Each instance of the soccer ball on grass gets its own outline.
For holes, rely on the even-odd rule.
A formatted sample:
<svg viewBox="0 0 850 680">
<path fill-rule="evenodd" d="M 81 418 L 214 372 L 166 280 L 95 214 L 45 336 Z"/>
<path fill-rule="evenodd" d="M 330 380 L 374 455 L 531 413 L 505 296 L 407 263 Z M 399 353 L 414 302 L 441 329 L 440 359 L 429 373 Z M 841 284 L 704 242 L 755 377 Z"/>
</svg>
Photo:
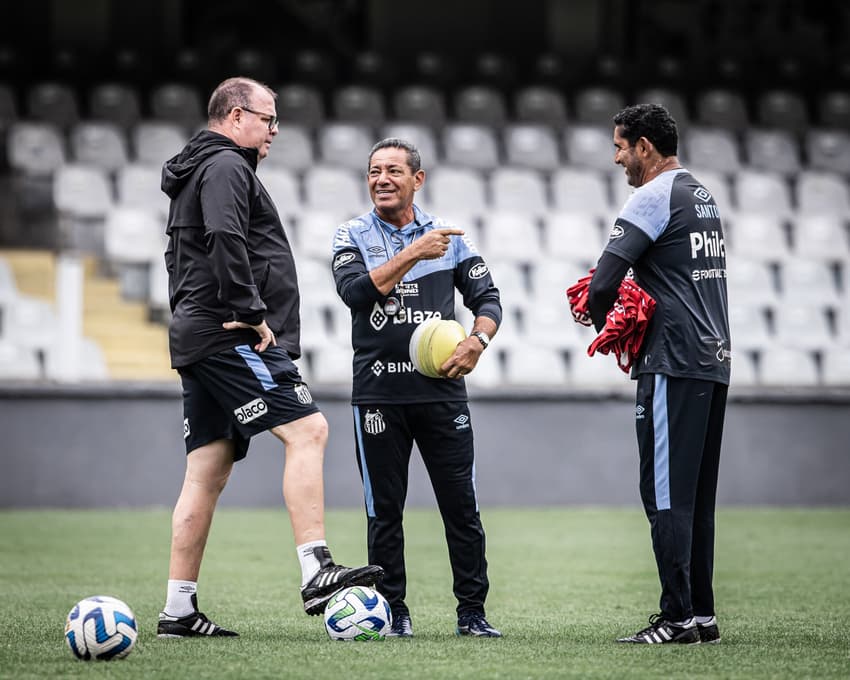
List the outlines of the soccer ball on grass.
<svg viewBox="0 0 850 680">
<path fill-rule="evenodd" d="M 388 603 L 382 595 L 373 589 L 362 586 L 354 586 L 340 590 L 331 597 L 326 606 L 324 614 L 325 627 L 330 638 L 334 640 L 382 640 L 390 629 L 392 621 L 391 611 Z"/>
<path fill-rule="evenodd" d="M 135 616 L 127 604 L 120 600 L 109 596 L 93 596 L 82 600 L 75 605 L 67 616 L 65 627 L 65 640 L 71 650 L 79 660 L 108 660 L 126 657 L 134 647 L 138 633 Z"/>
</svg>

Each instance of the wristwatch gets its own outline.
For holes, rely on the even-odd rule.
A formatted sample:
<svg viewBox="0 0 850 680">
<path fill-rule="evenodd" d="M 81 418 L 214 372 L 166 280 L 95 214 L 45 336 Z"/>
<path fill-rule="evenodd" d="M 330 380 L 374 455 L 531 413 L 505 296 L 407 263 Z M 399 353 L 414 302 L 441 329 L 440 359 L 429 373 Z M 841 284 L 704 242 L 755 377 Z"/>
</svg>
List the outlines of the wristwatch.
<svg viewBox="0 0 850 680">
<path fill-rule="evenodd" d="M 491 341 L 489 336 L 484 332 L 479 330 L 471 332 L 471 336 L 476 337 L 481 344 L 484 349 L 488 347 Z"/>
</svg>

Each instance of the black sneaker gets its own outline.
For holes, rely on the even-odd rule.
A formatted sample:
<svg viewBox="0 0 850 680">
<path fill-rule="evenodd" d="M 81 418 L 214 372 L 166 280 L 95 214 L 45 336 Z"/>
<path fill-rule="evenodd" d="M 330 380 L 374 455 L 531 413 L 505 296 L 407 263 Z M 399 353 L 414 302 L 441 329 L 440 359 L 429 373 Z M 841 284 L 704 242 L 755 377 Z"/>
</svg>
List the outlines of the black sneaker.
<svg viewBox="0 0 850 680">
<path fill-rule="evenodd" d="M 716 619 L 716 617 L 712 616 L 709 622 L 701 623 L 697 622 L 697 627 L 699 634 L 701 643 L 708 644 L 715 644 L 720 643 L 721 639 Z"/>
<path fill-rule="evenodd" d="M 502 637 L 501 632 L 492 627 L 481 612 L 473 611 L 461 613 L 458 617 L 456 632 L 457 635 L 462 636 L 489 637 Z"/>
<path fill-rule="evenodd" d="M 221 627 L 211 621 L 202 613 L 198 611 L 197 597 L 194 593 L 191 598 L 195 611 L 188 615 L 181 617 L 170 616 L 164 612 L 160 612 L 157 628 L 157 637 L 162 638 L 179 638 L 199 636 L 220 636 L 233 637 L 239 634 L 235 632 Z"/>
<path fill-rule="evenodd" d="M 661 614 L 654 614 L 649 619 L 650 625 L 631 636 L 620 638 L 616 642 L 642 644 L 665 644 L 669 643 L 690 644 L 699 644 L 701 638 L 694 619 L 691 619 L 690 625 L 684 626 L 678 626 L 664 619 Z"/>
<path fill-rule="evenodd" d="M 391 628 L 385 637 L 413 638 L 413 633 L 411 619 L 408 613 L 400 613 L 398 614 L 393 614 Z"/>
<path fill-rule="evenodd" d="M 321 568 L 306 586 L 302 588 L 301 593 L 305 611 L 310 616 L 322 614 L 327 602 L 334 593 L 343 588 L 353 586 L 375 587 L 382 581 L 384 572 L 380 566 L 372 565 L 356 568 L 350 568 L 334 564 L 327 546 L 321 546 L 313 549 Z"/>
</svg>

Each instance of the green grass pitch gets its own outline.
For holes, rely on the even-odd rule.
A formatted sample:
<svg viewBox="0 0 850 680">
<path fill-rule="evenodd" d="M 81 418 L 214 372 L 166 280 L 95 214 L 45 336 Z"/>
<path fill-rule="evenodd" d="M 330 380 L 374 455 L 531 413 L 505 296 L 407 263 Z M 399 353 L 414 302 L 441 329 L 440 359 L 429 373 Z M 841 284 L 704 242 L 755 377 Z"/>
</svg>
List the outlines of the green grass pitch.
<svg viewBox="0 0 850 680">
<path fill-rule="evenodd" d="M 676 646 L 630 646 L 614 644 L 613 638 L 636 631 L 657 608 L 658 588 L 646 521 L 639 509 L 576 509 L 525 510 L 484 508 L 482 515 L 487 532 L 491 587 L 486 614 L 506 637 L 496 640 L 456 638 L 454 602 L 442 528 L 436 511 L 412 510 L 406 515 L 408 596 L 416 638 L 357 643 L 329 641 L 319 617 L 308 617 L 302 612 L 298 588 L 300 574 L 285 511 L 223 509 L 216 515 L 201 576 L 199 595 L 202 608 L 212 619 L 241 633 L 237 639 L 158 640 L 155 636 L 156 615 L 164 600 L 171 513 L 165 510 L 79 511 L 0 511 L 0 678 L 106 677 L 135 678 L 358 678 L 506 678 L 850 678 L 850 509 L 725 509 L 719 510 L 715 586 L 723 641 L 720 645 Z M 135 650 L 123 661 L 87 663 L 75 660 L 62 639 L 65 616 L 77 599 L 96 594 L 114 595 L 131 604 L 141 631 Z M 328 541 L 339 563 L 357 564 L 365 562 L 365 521 L 360 510 L 328 512 Z"/>
</svg>

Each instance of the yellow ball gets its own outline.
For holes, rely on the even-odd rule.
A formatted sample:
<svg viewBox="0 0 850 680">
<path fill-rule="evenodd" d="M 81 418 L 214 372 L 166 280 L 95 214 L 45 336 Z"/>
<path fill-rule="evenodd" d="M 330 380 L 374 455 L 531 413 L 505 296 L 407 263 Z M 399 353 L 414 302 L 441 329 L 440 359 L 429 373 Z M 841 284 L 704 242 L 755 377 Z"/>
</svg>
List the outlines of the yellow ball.
<svg viewBox="0 0 850 680">
<path fill-rule="evenodd" d="M 439 369 L 453 353 L 457 345 L 466 338 L 465 330 L 456 320 L 430 319 L 417 326 L 410 339 L 409 350 L 410 357 L 415 369 L 427 377 L 440 378 Z"/>
</svg>

